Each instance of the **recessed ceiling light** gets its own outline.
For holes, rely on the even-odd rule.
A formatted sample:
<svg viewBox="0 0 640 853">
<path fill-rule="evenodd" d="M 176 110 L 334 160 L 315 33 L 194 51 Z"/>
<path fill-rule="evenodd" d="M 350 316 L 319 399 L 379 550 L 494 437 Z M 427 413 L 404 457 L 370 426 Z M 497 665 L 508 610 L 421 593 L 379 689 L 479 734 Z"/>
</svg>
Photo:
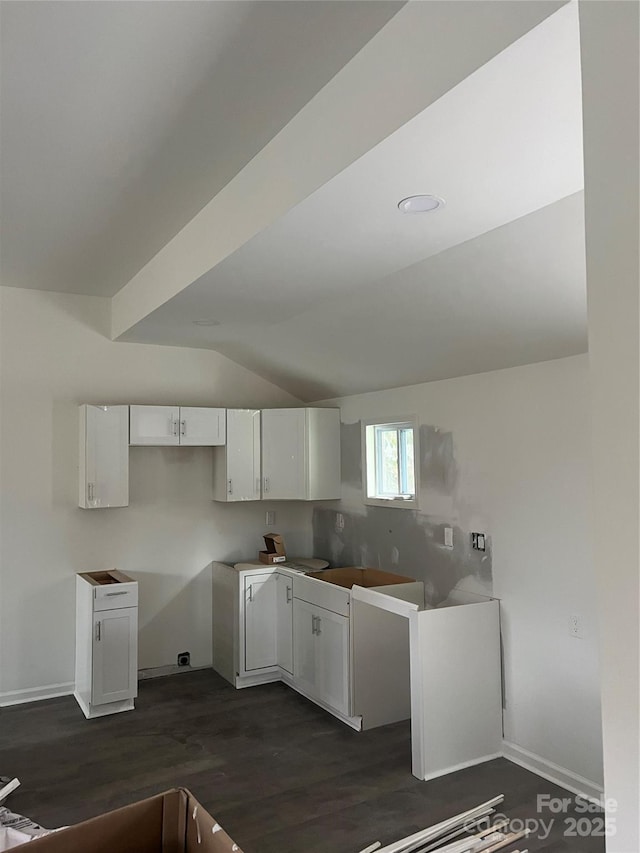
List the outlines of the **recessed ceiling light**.
<svg viewBox="0 0 640 853">
<path fill-rule="evenodd" d="M 191 321 L 194 325 L 203 326 L 211 327 L 220 325 L 220 322 L 212 319 L 199 319 Z"/>
<path fill-rule="evenodd" d="M 434 195 L 424 194 L 407 197 L 398 203 L 399 210 L 404 213 L 422 213 L 434 211 L 441 207 L 445 204 L 444 200 Z"/>
</svg>

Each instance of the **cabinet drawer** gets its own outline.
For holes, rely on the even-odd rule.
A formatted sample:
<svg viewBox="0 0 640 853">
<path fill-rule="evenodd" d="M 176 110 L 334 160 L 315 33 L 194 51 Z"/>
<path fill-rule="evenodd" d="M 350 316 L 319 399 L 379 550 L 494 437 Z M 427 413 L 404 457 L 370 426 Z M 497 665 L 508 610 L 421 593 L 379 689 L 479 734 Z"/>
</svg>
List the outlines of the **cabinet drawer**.
<svg viewBox="0 0 640 853">
<path fill-rule="evenodd" d="M 120 584 L 110 584 L 95 588 L 94 590 L 93 611 L 102 611 L 137 606 L 138 602 L 138 583 L 122 583 Z"/>
<path fill-rule="evenodd" d="M 305 601 L 344 616 L 349 616 L 350 591 L 336 586 L 326 582 L 312 579 L 302 576 L 293 578 L 293 592 L 294 598 Z"/>
</svg>

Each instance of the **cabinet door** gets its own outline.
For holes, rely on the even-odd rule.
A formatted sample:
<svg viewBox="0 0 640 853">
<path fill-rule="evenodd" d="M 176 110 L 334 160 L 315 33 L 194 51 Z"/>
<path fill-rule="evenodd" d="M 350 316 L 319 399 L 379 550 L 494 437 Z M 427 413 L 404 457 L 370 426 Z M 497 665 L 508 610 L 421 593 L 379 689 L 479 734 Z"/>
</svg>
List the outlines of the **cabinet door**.
<svg viewBox="0 0 640 853">
<path fill-rule="evenodd" d="M 179 407 L 163 406 L 131 405 L 130 410 L 130 445 L 176 445 L 180 443 L 179 430 Z"/>
<path fill-rule="evenodd" d="M 225 444 L 225 409 L 216 408 L 180 407 L 180 444 L 192 446 L 217 446 Z"/>
<path fill-rule="evenodd" d="M 293 674 L 293 583 L 289 576 L 277 574 L 277 664 L 288 673 Z"/>
<path fill-rule="evenodd" d="M 349 687 L 350 682 L 349 625 L 349 618 L 321 608 L 316 608 L 315 640 L 319 650 L 316 659 L 317 670 L 316 677 L 319 698 L 333 709 L 346 715 L 350 714 Z"/>
<path fill-rule="evenodd" d="M 319 700 L 342 714 L 349 715 L 350 711 L 349 618 L 321 608 L 298 599 L 294 599 L 294 675 L 297 685 L 310 696 Z"/>
<path fill-rule="evenodd" d="M 315 630 L 317 608 L 307 602 L 294 598 L 293 607 L 294 668 L 294 677 L 298 686 L 309 696 L 319 698 L 318 671 L 317 655 L 318 651 Z"/>
<path fill-rule="evenodd" d="M 305 453 L 305 409 L 275 409 L 262 411 L 262 457 L 263 499 L 295 499 L 302 500 L 306 498 Z"/>
<path fill-rule="evenodd" d="M 245 575 L 244 586 L 244 659 L 245 671 L 252 671 L 277 665 L 277 577 L 275 573 L 270 575 Z"/>
<path fill-rule="evenodd" d="M 260 500 L 260 410 L 227 410 L 226 477 L 225 489 L 228 501 Z"/>
<path fill-rule="evenodd" d="M 94 613 L 93 618 L 92 691 L 91 703 L 97 705 L 134 698 L 137 694 L 137 608 L 131 607 Z"/>
<path fill-rule="evenodd" d="M 86 405 L 80 407 L 80 458 L 79 505 L 83 508 L 126 507 L 129 503 L 128 426 L 128 406 L 96 406 Z"/>
</svg>

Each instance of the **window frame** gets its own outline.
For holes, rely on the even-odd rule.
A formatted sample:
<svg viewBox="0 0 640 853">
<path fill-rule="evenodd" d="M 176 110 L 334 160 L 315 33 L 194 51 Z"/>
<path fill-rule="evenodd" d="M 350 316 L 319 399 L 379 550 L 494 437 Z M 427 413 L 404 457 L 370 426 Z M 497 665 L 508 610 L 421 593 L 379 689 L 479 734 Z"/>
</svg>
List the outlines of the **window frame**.
<svg viewBox="0 0 640 853">
<path fill-rule="evenodd" d="M 419 435 L 417 419 L 415 415 L 397 417 L 377 418 L 361 420 L 362 462 L 362 482 L 363 504 L 370 506 L 392 507 L 402 509 L 417 509 L 419 504 Z M 413 430 L 413 468 L 415 491 L 414 497 L 403 497 L 399 494 L 386 497 L 378 490 L 380 463 L 380 451 L 376 435 L 378 431 L 374 428 L 386 428 L 398 430 L 404 428 Z M 407 456 L 402 454 L 398 448 L 398 476 L 400 488 L 402 488 L 401 480 L 407 478 L 408 472 L 402 470 L 402 461 Z"/>
</svg>

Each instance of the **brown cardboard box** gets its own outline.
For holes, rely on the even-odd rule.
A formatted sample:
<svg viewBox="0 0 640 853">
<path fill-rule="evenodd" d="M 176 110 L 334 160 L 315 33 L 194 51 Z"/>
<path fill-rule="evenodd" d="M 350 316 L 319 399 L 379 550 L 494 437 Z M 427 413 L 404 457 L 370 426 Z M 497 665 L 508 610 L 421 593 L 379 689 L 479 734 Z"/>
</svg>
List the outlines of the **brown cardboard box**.
<svg viewBox="0 0 640 853">
<path fill-rule="evenodd" d="M 28 850 L 37 853 L 243 853 L 187 789 L 174 789 L 150 798 L 113 811 L 30 842 Z"/>
<path fill-rule="evenodd" d="M 274 564 L 286 562 L 286 554 L 283 536 L 279 534 L 270 533 L 263 536 L 267 551 L 259 551 L 258 556 L 260 561 L 266 564 Z"/>
</svg>

